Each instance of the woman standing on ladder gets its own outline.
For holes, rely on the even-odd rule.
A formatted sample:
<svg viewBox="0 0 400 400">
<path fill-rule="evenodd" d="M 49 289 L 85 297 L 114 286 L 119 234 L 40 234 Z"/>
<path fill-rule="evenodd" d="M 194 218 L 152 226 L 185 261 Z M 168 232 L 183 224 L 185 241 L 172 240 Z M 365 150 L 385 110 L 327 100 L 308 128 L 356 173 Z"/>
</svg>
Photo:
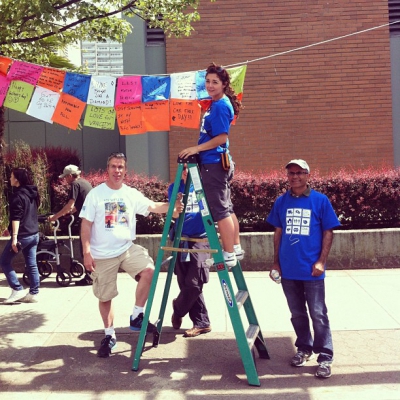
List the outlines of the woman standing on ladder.
<svg viewBox="0 0 400 400">
<path fill-rule="evenodd" d="M 225 262 L 228 267 L 236 266 L 238 260 L 243 259 L 244 253 L 240 244 L 238 220 L 233 210 L 229 183 L 233 177 L 234 171 L 234 165 L 229 150 L 229 142 L 228 137 L 231 124 L 235 116 L 237 117 L 242 106 L 230 85 L 230 78 L 228 72 L 223 68 L 212 63 L 206 70 L 205 83 L 206 89 L 213 102 L 203 116 L 198 145 L 184 149 L 179 153 L 179 157 L 184 159 L 192 155 L 199 154 L 200 158 L 200 168 L 203 185 L 210 210 L 214 221 L 218 223 L 218 227 L 222 243 Z"/>
</svg>

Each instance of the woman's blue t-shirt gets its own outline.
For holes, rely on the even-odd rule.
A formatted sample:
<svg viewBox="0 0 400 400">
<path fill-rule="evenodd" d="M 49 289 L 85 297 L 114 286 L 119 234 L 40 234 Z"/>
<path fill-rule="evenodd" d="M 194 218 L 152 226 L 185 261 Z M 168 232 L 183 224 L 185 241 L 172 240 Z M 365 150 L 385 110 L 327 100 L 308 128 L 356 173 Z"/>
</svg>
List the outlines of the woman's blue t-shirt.
<svg viewBox="0 0 400 400">
<path fill-rule="evenodd" d="M 234 111 L 231 102 L 227 96 L 223 96 L 219 101 L 213 101 L 210 107 L 206 112 L 203 117 L 198 144 L 206 143 L 218 135 L 225 133 L 229 134 L 230 125 L 234 117 Z M 225 144 L 216 148 L 200 152 L 200 159 L 202 164 L 215 164 L 221 162 L 221 153 L 225 152 L 229 154 L 229 139 Z"/>
</svg>

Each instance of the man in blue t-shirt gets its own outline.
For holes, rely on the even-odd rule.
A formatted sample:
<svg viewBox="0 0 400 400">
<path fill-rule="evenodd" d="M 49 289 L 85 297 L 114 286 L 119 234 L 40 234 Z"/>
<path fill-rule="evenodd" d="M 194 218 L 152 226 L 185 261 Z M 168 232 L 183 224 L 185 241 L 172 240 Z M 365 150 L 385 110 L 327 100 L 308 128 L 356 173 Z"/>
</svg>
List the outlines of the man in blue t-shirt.
<svg viewBox="0 0 400 400">
<path fill-rule="evenodd" d="M 196 196 L 193 185 L 191 185 L 189 191 L 185 212 L 181 238 L 179 247 L 201 251 L 190 253 L 182 252 L 177 254 L 175 266 L 175 271 L 180 291 L 178 295 L 173 301 L 173 313 L 171 321 L 174 329 L 180 329 L 183 317 L 188 314 L 193 323 L 193 327 L 184 333 L 184 337 L 193 337 L 210 332 L 211 330 L 210 322 L 202 290 L 204 284 L 208 282 L 209 278 L 209 269 L 205 261 L 210 257 L 210 253 L 203 250 L 209 250 L 209 245 L 205 230 L 199 205 Z M 183 193 L 188 173 L 187 164 L 184 165 L 178 193 Z M 171 199 L 174 184 L 170 184 L 168 191 L 168 198 Z M 178 217 L 178 212 L 173 217 Z"/>
<path fill-rule="evenodd" d="M 298 353 L 291 359 L 291 366 L 300 367 L 313 357 L 313 353 L 319 353 L 317 361 L 319 365 L 315 375 L 319 378 L 329 378 L 331 374 L 331 367 L 333 360 L 333 348 L 331 332 L 325 302 L 325 265 L 332 245 L 334 228 L 341 225 L 327 197 L 322 194 L 311 189 L 308 183 L 310 169 L 305 160 L 297 159 L 289 162 L 286 166 L 290 190 L 277 199 L 266 221 L 275 227 L 274 240 L 274 261 L 271 270 L 277 270 L 281 276 L 282 287 L 291 313 L 291 319 L 297 338 L 295 344 Z M 314 333 L 314 340 L 311 333 L 309 316 L 312 321 Z"/>
</svg>

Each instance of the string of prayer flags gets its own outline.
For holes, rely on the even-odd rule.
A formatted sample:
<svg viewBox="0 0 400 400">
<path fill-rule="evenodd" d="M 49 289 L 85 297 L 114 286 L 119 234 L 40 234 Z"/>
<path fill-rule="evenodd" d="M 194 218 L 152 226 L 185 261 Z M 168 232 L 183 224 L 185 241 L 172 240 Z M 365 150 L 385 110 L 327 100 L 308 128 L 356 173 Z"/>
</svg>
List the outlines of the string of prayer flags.
<svg viewBox="0 0 400 400">
<path fill-rule="evenodd" d="M 28 108 L 26 113 L 39 119 L 52 124 L 52 117 L 60 97 L 60 93 L 38 86 L 37 86 L 33 94 Z"/>
<path fill-rule="evenodd" d="M 117 85 L 115 103 L 116 106 L 122 104 L 131 104 L 140 103 L 142 99 L 142 81 L 140 76 L 128 76 L 124 77 L 119 77 L 117 81 Z"/>
<path fill-rule="evenodd" d="M 168 100 L 170 96 L 171 80 L 169 76 L 142 76 L 142 102 L 144 103 L 153 101 Z"/>
<path fill-rule="evenodd" d="M 114 103 L 116 84 L 116 78 L 108 76 L 92 76 L 90 82 L 89 90 L 87 100 L 87 104 L 98 106 L 107 107 L 113 107 Z"/>
<path fill-rule="evenodd" d="M 168 131 L 172 125 L 190 129 L 199 129 L 200 125 L 201 113 L 208 110 L 212 102 L 205 85 L 206 70 L 176 73 L 159 76 L 124 76 L 120 77 L 104 76 L 94 76 L 65 71 L 55 68 L 41 66 L 0 56 L 0 105 L 22 112 L 49 123 L 55 123 L 77 130 L 85 110 L 83 125 L 99 129 L 114 130 L 116 122 L 121 135 L 141 134 L 147 132 Z M 232 87 L 241 101 L 247 65 L 234 68 L 227 68 L 230 78 Z M 236 122 L 236 117 L 232 123 Z"/>
<path fill-rule="evenodd" d="M 71 129 L 76 130 L 79 124 L 86 103 L 73 96 L 66 93 L 61 93 L 61 95 L 56 107 L 56 108 L 52 117 L 53 122 L 54 122 L 67 127 Z"/>
<path fill-rule="evenodd" d="M 65 76 L 63 88 L 63 93 L 65 93 L 75 97 L 82 101 L 86 103 L 88 94 L 91 77 L 90 75 L 85 75 L 71 72 L 67 72 Z"/>
<path fill-rule="evenodd" d="M 85 115 L 84 121 L 84 125 L 87 126 L 99 129 L 114 130 L 115 126 L 116 112 L 113 107 L 104 107 L 91 105 L 87 105 Z"/>
<path fill-rule="evenodd" d="M 4 101 L 4 106 L 20 112 L 25 113 L 27 109 L 34 90 L 34 86 L 28 83 L 21 81 L 17 80 L 13 80 L 10 84 L 6 97 Z"/>
</svg>

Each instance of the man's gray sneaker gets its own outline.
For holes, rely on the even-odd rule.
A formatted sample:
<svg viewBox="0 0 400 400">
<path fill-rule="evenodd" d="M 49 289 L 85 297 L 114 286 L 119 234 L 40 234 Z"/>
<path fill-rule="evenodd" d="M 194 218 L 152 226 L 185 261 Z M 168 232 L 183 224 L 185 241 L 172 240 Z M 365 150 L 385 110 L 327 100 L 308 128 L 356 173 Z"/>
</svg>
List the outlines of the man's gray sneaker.
<svg viewBox="0 0 400 400">
<path fill-rule="evenodd" d="M 315 374 L 316 377 L 324 379 L 329 378 L 331 375 L 331 362 L 326 362 L 326 361 L 320 363 Z"/>
<path fill-rule="evenodd" d="M 305 365 L 307 361 L 312 359 L 314 356 L 315 355 L 311 352 L 306 352 L 299 350 L 296 354 L 291 360 L 290 364 L 292 365 L 290 366 L 300 367 Z"/>
</svg>

